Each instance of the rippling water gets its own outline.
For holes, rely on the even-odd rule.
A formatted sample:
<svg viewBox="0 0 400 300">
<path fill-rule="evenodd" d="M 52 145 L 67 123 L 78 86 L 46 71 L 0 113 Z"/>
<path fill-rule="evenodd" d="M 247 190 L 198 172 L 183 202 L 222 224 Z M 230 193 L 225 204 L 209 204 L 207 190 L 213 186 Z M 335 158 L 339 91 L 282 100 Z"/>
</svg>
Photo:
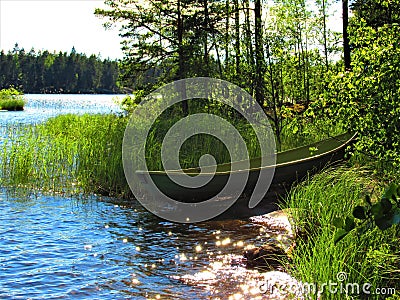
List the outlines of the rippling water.
<svg viewBox="0 0 400 300">
<path fill-rule="evenodd" d="M 0 188 L 0 299 L 88 299 L 217 299 L 253 299 L 261 296 L 259 286 L 262 279 L 259 272 L 245 269 L 241 259 L 243 250 L 254 242 L 260 243 L 271 237 L 262 227 L 247 220 L 212 221 L 198 224 L 177 224 L 161 220 L 145 210 L 136 202 L 125 203 L 114 199 L 95 196 L 87 197 L 66 197 L 62 195 L 48 196 L 35 191 Z M 0 113 L 0 124 L 4 127 L 13 124 L 29 124 L 41 122 L 49 117 L 62 113 L 101 113 L 120 112 L 110 96 L 86 95 L 28 95 L 28 104 L 25 111 Z"/>
<path fill-rule="evenodd" d="M 259 277 L 258 272 L 246 270 L 240 259 L 243 248 L 260 234 L 259 228 L 247 221 L 212 221 L 195 225 L 176 224 L 164 221 L 152 215 L 136 203 L 122 203 L 112 199 L 94 196 L 87 198 L 68 198 L 60 196 L 48 196 L 21 190 L 12 191 L 4 189 L 0 190 L 0 209 L 2 213 L 0 232 L 0 299 L 31 298 L 82 298 L 113 299 L 119 298 L 204 299 L 232 295 L 241 291 L 241 285 L 245 285 Z"/>
<path fill-rule="evenodd" d="M 28 94 L 24 96 L 27 101 L 23 111 L 9 112 L 0 112 L 0 126 L 12 123 L 13 124 L 29 124 L 42 122 L 50 117 L 62 114 L 72 113 L 76 114 L 93 113 L 116 113 L 121 111 L 114 101 L 116 98 L 122 99 L 123 95 L 83 95 L 75 94 L 71 95 L 49 94 Z"/>
</svg>

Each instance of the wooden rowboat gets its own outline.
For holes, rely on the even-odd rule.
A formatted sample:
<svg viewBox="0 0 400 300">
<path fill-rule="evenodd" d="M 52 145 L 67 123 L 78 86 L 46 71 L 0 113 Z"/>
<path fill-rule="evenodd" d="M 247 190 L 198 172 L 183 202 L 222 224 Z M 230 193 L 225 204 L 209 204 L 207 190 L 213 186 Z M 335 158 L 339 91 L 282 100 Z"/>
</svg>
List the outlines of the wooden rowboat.
<svg viewBox="0 0 400 300">
<path fill-rule="evenodd" d="M 347 147 L 354 139 L 356 134 L 347 133 L 333 137 L 308 145 L 277 153 L 275 165 L 260 166 L 261 158 L 254 158 L 249 161 L 250 167 L 247 171 L 249 175 L 246 185 L 241 195 L 242 202 L 250 196 L 256 185 L 260 174 L 262 170 L 270 168 L 275 168 L 275 170 L 271 184 L 264 198 L 263 202 L 271 203 L 277 200 L 278 196 L 286 192 L 293 184 L 302 180 L 310 174 L 314 174 L 327 166 L 338 162 L 344 159 L 345 151 Z M 144 187 L 151 186 L 147 184 L 149 180 L 152 180 L 160 191 L 171 198 L 183 202 L 192 203 L 204 201 L 217 195 L 224 187 L 227 183 L 229 178 L 232 174 L 230 170 L 234 169 L 235 164 L 243 164 L 243 162 L 235 162 L 208 167 L 214 171 L 212 179 L 204 186 L 197 188 L 188 188 L 177 184 L 173 179 L 184 175 L 174 170 L 158 171 L 136 171 L 136 174 Z M 182 170 L 186 175 L 193 176 L 202 176 L 203 172 L 207 173 L 207 167 L 202 169 L 198 168 L 190 168 Z M 238 212 L 235 216 L 246 216 L 259 214 L 258 210 L 246 208 L 246 214 L 243 210 L 243 207 L 235 210 L 235 206 L 231 208 Z"/>
</svg>

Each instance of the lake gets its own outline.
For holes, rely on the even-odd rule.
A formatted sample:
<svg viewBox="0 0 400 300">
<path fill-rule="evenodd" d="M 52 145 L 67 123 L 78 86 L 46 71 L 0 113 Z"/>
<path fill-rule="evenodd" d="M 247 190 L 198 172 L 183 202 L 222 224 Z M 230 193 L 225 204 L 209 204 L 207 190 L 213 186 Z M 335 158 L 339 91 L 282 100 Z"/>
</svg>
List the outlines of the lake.
<svg viewBox="0 0 400 300">
<path fill-rule="evenodd" d="M 45 195 L 37 191 L 0 187 L 0 299 L 202 299 L 261 299 L 263 295 L 259 288 L 262 278 L 258 271 L 245 269 L 242 259 L 242 252 L 253 243 L 260 244 L 274 235 L 262 226 L 249 220 L 210 221 L 196 224 L 176 224 L 160 219 L 147 211 L 137 201 L 127 201 L 93 195 L 70 197 L 59 195 Z M 19 124 L 36 124 L 56 115 L 67 113 L 121 113 L 112 96 L 108 95 L 26 95 L 28 102 L 23 112 L 0 112 L 0 125 L 5 133 L 7 127 Z"/>
</svg>

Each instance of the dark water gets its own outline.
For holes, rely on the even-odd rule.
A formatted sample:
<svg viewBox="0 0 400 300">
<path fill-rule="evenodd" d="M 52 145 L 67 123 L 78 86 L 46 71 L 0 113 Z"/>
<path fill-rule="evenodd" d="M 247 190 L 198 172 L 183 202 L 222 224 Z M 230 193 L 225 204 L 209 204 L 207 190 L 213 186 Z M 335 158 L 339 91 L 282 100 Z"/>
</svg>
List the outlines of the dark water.
<svg viewBox="0 0 400 300">
<path fill-rule="evenodd" d="M 148 212 L 135 202 L 126 203 L 113 199 L 95 196 L 87 197 L 68 197 L 61 195 L 43 195 L 36 191 L 0 188 L 0 299 L 203 299 L 254 299 L 262 296 L 257 288 L 261 279 L 258 272 L 245 269 L 241 259 L 244 249 L 253 243 L 260 243 L 269 238 L 270 234 L 248 220 L 211 221 L 199 224 L 177 224 L 164 221 Z M 51 116 L 61 113 L 92 113 L 119 112 L 110 96 L 100 96 L 96 102 L 96 96 L 66 95 L 29 95 L 30 102 L 24 112 L 0 113 L 0 124 L 4 127 L 19 123 L 24 124 L 40 122 Z"/>
</svg>

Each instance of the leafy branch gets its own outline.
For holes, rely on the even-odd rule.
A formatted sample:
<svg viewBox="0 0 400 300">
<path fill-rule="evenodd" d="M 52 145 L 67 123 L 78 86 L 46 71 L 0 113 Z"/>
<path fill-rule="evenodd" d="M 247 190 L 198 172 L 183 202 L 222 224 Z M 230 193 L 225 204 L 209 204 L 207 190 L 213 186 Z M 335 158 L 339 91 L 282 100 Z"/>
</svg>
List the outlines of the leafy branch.
<svg viewBox="0 0 400 300">
<path fill-rule="evenodd" d="M 356 230 L 358 234 L 362 234 L 376 226 L 381 230 L 385 230 L 397 224 L 400 224 L 400 186 L 393 183 L 388 186 L 378 202 L 374 203 L 371 202 L 371 198 L 368 194 L 365 198 L 366 205 L 359 205 L 354 208 L 351 216 L 346 216 L 344 219 L 340 218 L 334 218 L 332 222 L 334 226 L 338 229 L 334 236 L 334 240 L 335 244 L 347 236 L 351 231 Z"/>
</svg>

